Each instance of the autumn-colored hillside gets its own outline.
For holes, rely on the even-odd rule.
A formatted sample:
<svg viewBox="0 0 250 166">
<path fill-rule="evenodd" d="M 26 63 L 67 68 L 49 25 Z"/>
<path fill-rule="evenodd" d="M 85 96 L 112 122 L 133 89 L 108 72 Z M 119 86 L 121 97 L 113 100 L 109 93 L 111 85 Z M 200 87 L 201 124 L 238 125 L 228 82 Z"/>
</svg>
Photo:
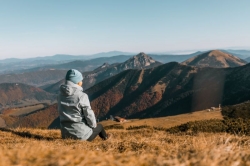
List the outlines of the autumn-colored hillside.
<svg viewBox="0 0 250 166">
<path fill-rule="evenodd" d="M 17 83 L 3 83 L 1 84 L 0 85 L 0 110 L 6 107 L 16 107 L 25 105 L 29 105 L 37 103 L 46 102 L 50 103 L 56 100 L 56 96 L 47 92 L 46 92 L 39 88 L 28 85 Z"/>
<path fill-rule="evenodd" d="M 235 68 L 200 68 L 183 65 L 173 62 L 150 69 L 144 70 L 128 70 L 101 82 L 86 91 L 91 101 L 91 104 L 98 118 L 102 119 L 109 118 L 109 115 L 117 115 L 122 117 L 135 118 L 142 118 L 157 117 L 181 114 L 200 110 L 209 109 L 212 107 L 219 107 L 220 103 L 223 106 L 237 104 L 249 100 L 250 86 L 250 64 Z"/>
<path fill-rule="evenodd" d="M 42 109 L 35 112 L 33 112 L 27 115 L 15 116 L 11 116 L 4 114 L 0 115 L 0 118 L 4 119 L 7 126 L 10 127 L 14 128 L 19 127 L 39 128 L 50 128 L 50 124 L 51 126 L 53 122 L 59 115 L 57 109 L 57 105 L 55 104 L 53 105 L 52 105 Z M 61 125 L 58 122 L 57 126 Z"/>
</svg>

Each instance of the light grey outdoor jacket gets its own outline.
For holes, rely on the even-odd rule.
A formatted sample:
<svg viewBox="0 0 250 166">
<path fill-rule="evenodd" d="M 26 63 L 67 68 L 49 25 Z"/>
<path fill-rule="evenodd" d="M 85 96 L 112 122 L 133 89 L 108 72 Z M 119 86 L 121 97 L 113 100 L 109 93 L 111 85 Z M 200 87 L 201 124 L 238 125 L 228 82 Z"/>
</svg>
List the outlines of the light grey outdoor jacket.
<svg viewBox="0 0 250 166">
<path fill-rule="evenodd" d="M 91 108 L 89 100 L 88 95 L 84 93 L 82 87 L 70 81 L 66 81 L 65 85 L 61 85 L 60 88 L 60 92 L 58 98 L 58 108 L 60 119 L 61 130 L 62 138 L 69 138 L 87 140 L 93 132 L 92 128 L 96 128 L 96 119 L 93 111 Z"/>
</svg>

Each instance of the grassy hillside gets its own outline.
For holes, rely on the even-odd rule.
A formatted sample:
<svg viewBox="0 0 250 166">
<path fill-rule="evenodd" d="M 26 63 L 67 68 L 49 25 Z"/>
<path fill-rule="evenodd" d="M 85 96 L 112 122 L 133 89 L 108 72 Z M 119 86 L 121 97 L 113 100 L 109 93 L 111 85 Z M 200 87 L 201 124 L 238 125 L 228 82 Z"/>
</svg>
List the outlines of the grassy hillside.
<svg viewBox="0 0 250 166">
<path fill-rule="evenodd" d="M 222 120 L 223 118 L 220 111 L 213 111 L 209 112 L 206 110 L 202 110 L 204 111 L 199 111 L 191 113 L 183 114 L 179 115 L 162 117 L 158 118 L 138 119 L 132 119 L 127 121 L 129 122 L 121 123 L 109 120 L 105 120 L 101 122 L 104 126 L 116 125 L 118 124 L 124 127 L 124 128 L 128 128 L 130 126 L 140 126 L 144 125 L 152 127 L 155 127 L 168 128 L 183 124 L 184 123 L 186 123 L 190 121 L 197 121 L 202 120 L 217 119 Z"/>
<path fill-rule="evenodd" d="M 213 111 L 209 112 L 205 110 L 201 111 L 199 111 L 191 113 L 178 115 L 174 116 L 170 116 L 157 118 L 139 119 L 128 119 L 128 122 L 124 123 L 114 122 L 116 121 L 106 120 L 100 122 L 105 126 L 116 125 L 120 125 L 124 127 L 124 128 L 128 128 L 130 126 L 138 126 L 145 125 L 153 127 L 160 127 L 167 128 L 171 127 L 185 123 L 189 121 L 195 121 L 202 120 L 217 119 L 221 120 L 223 118 L 220 111 Z M 55 104 L 45 108 L 29 114 L 22 116 L 14 117 L 9 115 L 8 113 L 11 113 L 11 110 L 4 111 L 4 113 L 0 115 L 5 121 L 8 127 L 21 127 L 42 128 L 46 128 L 51 127 L 53 128 L 57 126 L 60 126 L 59 122 L 60 121 L 56 119 L 59 115 L 57 109 L 57 105 Z"/>
<path fill-rule="evenodd" d="M 250 165 L 250 137 L 244 136 L 241 137 L 227 134 L 217 134 L 201 133 L 194 135 L 176 135 L 167 133 L 164 131 L 157 131 L 152 129 L 130 130 L 107 130 L 114 135 L 111 140 L 106 141 L 102 141 L 98 138 L 92 142 L 76 140 L 61 140 L 59 130 L 52 130 L 30 129 L 20 128 L 18 129 L 0 129 L 0 165 L 9 166 L 7 165 L 44 166 L 50 165 L 53 166 L 69 166 L 84 165 L 93 166 L 98 165 L 102 166 L 135 165 L 139 166 L 156 165 L 162 166 L 163 165 L 204 165 L 202 166 L 219 165 L 223 166 L 230 165 Z"/>
<path fill-rule="evenodd" d="M 77 140 L 66 139 L 66 140 L 61 139 L 60 130 L 33 129 L 31 128 L 0 128 L 0 165 L 9 166 L 7 165 L 44 166 L 50 165 L 53 166 L 67 166 L 84 165 L 93 166 L 97 165 L 104 166 L 109 165 L 113 166 L 128 165 L 136 165 L 140 166 L 155 165 L 159 166 L 168 165 L 202 165 L 206 166 L 215 165 L 244 165 L 250 165 L 250 135 L 249 120 L 245 120 L 232 118 L 225 120 L 222 115 L 226 110 L 229 114 L 236 107 L 241 110 L 240 108 L 245 108 L 247 103 L 242 103 L 241 107 L 236 106 L 234 107 L 225 107 L 222 112 L 217 110 L 209 112 L 205 110 L 192 113 L 158 118 L 140 119 L 132 119 L 125 123 L 120 123 L 108 120 L 100 122 L 107 128 L 107 133 L 112 133 L 112 138 L 106 141 L 97 138 L 92 142 Z M 56 117 L 56 105 L 52 105 L 43 111 L 42 110 L 24 117 L 20 123 L 29 126 L 34 126 L 50 124 L 52 122 L 46 122 L 45 114 Z M 10 124 L 14 117 L 8 117 L 6 123 Z M 226 130 L 215 130 L 223 124 Z M 241 128 L 248 132 L 246 134 L 242 133 Z M 118 126 L 121 129 L 111 129 Z M 31 122 L 38 122 L 35 124 L 28 124 Z M 28 121 L 32 119 L 36 121 Z"/>
</svg>

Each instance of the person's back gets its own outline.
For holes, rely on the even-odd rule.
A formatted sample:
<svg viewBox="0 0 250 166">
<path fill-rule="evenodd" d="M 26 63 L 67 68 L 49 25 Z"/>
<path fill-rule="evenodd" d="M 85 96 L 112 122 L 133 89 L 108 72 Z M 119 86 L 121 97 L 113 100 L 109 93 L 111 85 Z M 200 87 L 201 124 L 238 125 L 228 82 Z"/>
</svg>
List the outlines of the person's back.
<svg viewBox="0 0 250 166">
<path fill-rule="evenodd" d="M 101 124 L 97 125 L 94 113 L 91 108 L 89 100 L 88 95 L 83 92 L 82 83 L 83 78 L 81 73 L 76 70 L 72 69 L 67 72 L 65 84 L 60 86 L 60 92 L 58 96 L 58 108 L 60 119 L 61 130 L 62 138 L 69 138 L 87 140 L 92 141 L 98 134 L 102 139 L 106 140 L 108 137 Z"/>
<path fill-rule="evenodd" d="M 90 127 L 86 124 L 85 119 L 83 119 L 84 116 L 80 106 L 80 101 L 85 99 L 86 98 L 86 94 L 84 94 L 81 90 L 83 89 L 80 89 L 81 87 L 69 81 L 66 81 L 66 84 L 61 86 L 60 89 L 60 94 L 58 98 L 59 102 L 58 103 L 58 107 L 60 118 L 61 127 L 62 135 L 63 139 L 68 137 L 81 139 L 86 140 L 92 133 L 92 131 Z M 95 120 L 93 116 L 93 118 L 93 123 Z M 91 126 L 94 127 L 96 126 Z"/>
</svg>

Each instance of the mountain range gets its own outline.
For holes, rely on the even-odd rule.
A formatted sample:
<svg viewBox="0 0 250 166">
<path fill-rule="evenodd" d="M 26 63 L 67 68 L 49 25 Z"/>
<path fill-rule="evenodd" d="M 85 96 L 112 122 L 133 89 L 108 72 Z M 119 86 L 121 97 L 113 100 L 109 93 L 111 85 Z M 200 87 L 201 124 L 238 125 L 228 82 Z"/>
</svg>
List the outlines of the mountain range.
<svg viewBox="0 0 250 166">
<path fill-rule="evenodd" d="M 134 56 L 122 63 L 117 63 L 111 64 L 105 63 L 91 72 L 87 72 L 83 73 L 83 89 L 87 89 L 96 84 L 125 70 L 132 69 L 143 69 L 155 67 L 163 64 L 157 61 L 156 61 L 144 53 L 142 52 Z M 54 84 L 50 85 L 43 88 L 44 90 L 49 92 L 52 93 L 57 93 L 59 89 L 60 88 L 58 87 L 66 81 L 64 79 Z"/>
<path fill-rule="evenodd" d="M 99 53 L 91 55 L 77 55 L 79 56 L 71 55 L 59 54 L 52 56 L 41 57 L 22 59 L 12 58 L 0 60 L 0 74 L 19 73 L 34 71 L 43 70 L 47 70 L 52 68 L 55 69 L 66 70 L 75 65 L 77 69 L 83 72 L 86 71 L 91 71 L 99 66 L 104 63 L 119 63 L 123 62 L 131 57 L 135 55 L 135 53 L 124 52 L 118 51 L 107 52 Z M 164 63 L 172 62 L 173 61 L 178 62 L 182 62 L 190 58 L 205 52 L 200 51 L 190 54 L 182 54 L 178 55 L 172 54 L 155 54 L 153 53 L 147 54 L 157 61 Z M 250 57 L 250 50 L 220 50 L 226 53 L 231 54 L 240 58 L 243 59 Z"/>
<path fill-rule="evenodd" d="M 9 58 L 1 60 L 0 59 L 0 64 L 3 63 L 17 63 L 24 62 L 41 61 L 66 61 L 83 60 L 92 59 L 96 58 L 105 57 L 110 57 L 120 55 L 134 55 L 134 53 L 125 52 L 119 51 L 111 51 L 109 52 L 103 52 L 95 54 L 89 55 L 72 55 L 62 54 L 58 54 L 51 56 L 38 57 L 32 58 L 18 59 L 20 58 Z"/>
<path fill-rule="evenodd" d="M 88 84 L 94 81 L 93 80 L 93 79 L 97 80 L 93 82 L 97 83 L 105 79 L 115 75 L 123 71 L 130 69 L 144 69 L 156 67 L 160 65 L 162 65 L 162 63 L 155 60 L 153 58 L 142 52 L 130 58 L 124 62 L 122 63 L 112 63 L 114 64 L 105 63 L 101 66 L 97 68 L 92 72 L 91 72 L 84 76 L 84 78 L 83 82 Z"/>
<path fill-rule="evenodd" d="M 103 119 L 112 115 L 133 118 L 140 118 L 173 115 L 206 109 L 219 106 L 219 104 L 226 105 L 236 104 L 250 99 L 249 95 L 250 89 L 250 64 L 241 67 L 231 68 L 210 68 L 205 67 L 201 68 L 182 65 L 175 62 L 171 62 L 151 69 L 143 70 L 127 70 L 96 85 L 86 91 L 91 100 L 91 104 L 98 118 Z"/>
<path fill-rule="evenodd" d="M 126 61 L 122 63 L 115 63 L 113 64 L 105 63 L 99 67 L 92 71 L 83 73 L 84 78 L 83 81 L 83 89 L 87 89 L 96 84 L 108 78 L 125 70 L 130 69 L 143 69 L 155 67 L 163 64 L 162 63 L 158 62 L 151 57 L 146 54 L 142 52 L 137 55 L 132 57 Z M 208 52 L 202 53 L 195 53 L 195 55 L 198 54 L 198 55 L 187 60 L 181 63 L 185 65 L 190 65 L 202 67 L 215 67 L 219 68 L 230 67 L 234 67 L 244 65 L 246 64 L 246 62 L 237 57 L 234 56 L 223 52 L 218 50 L 213 50 Z M 58 92 L 58 87 L 65 82 L 64 81 L 63 79 L 55 84 L 43 87 L 43 89 L 51 93 L 55 93 Z"/>
<path fill-rule="evenodd" d="M 85 91 L 89 96 L 92 107 L 98 119 L 105 119 L 111 115 L 129 118 L 141 118 L 156 117 L 174 115 L 212 108 L 213 107 L 237 104 L 249 100 L 250 84 L 250 65 L 236 57 L 227 53 L 217 50 L 213 50 L 208 52 L 203 52 L 182 63 L 172 62 L 164 64 L 158 62 L 144 53 L 139 53 L 138 55 L 131 57 L 123 63 L 112 63 L 114 64 L 105 63 L 94 70 L 83 73 L 85 89 L 91 87 Z M 27 104 L 26 105 L 48 101 L 51 103 L 55 102 L 56 96 L 35 87 L 27 85 L 15 83 L 5 83 L 0 85 L 0 108 L 14 107 Z M 39 82 L 45 85 L 46 80 L 50 80 L 52 76 L 61 81 L 51 86 L 47 85 L 43 88 L 54 93 L 64 81 L 65 72 L 60 75 L 50 70 L 51 76 L 47 77 L 39 75 L 40 78 L 44 77 L 44 81 L 39 80 L 36 76 L 29 73 L 23 78 L 30 78 L 28 82 L 33 80 L 37 80 L 36 84 Z M 53 112 L 53 119 L 56 115 L 56 104 L 48 109 Z M 36 111 L 34 114 L 29 114 L 27 118 L 32 122 L 32 117 L 39 117 Z M 46 117 L 41 109 L 40 114 Z M 2 75 L 4 79 L 8 76 Z M 50 122 L 53 120 L 49 116 Z M 46 71 L 40 71 L 41 73 Z"/>
<path fill-rule="evenodd" d="M 74 61 L 82 61 L 99 58 L 104 57 L 106 58 L 114 56 L 123 55 L 135 55 L 132 53 L 117 51 L 112 51 L 110 52 L 104 52 L 91 55 L 81 55 L 75 56 L 77 55 L 71 55 L 59 54 L 52 56 L 39 57 L 33 58 L 20 59 L 16 58 L 7 58 L 9 59 L 0 60 L 0 73 L 3 74 L 22 72 L 33 71 L 44 69 L 52 68 L 55 64 L 56 65 L 62 64 Z"/>
<path fill-rule="evenodd" d="M 175 62 L 171 62 L 154 68 L 137 70 L 133 69 L 126 70 L 97 84 L 89 89 L 85 91 L 89 96 L 92 108 L 97 116 L 99 120 L 109 118 L 110 115 L 131 118 L 145 118 L 175 115 L 201 110 L 208 109 L 212 107 L 218 107 L 220 103 L 221 106 L 238 104 L 249 100 L 250 86 L 250 64 L 233 68 L 218 68 L 187 66 Z M 13 119 L 14 124 L 21 124 L 27 127 L 30 124 L 44 124 L 52 126 L 58 126 L 59 121 L 58 121 L 56 109 L 56 105 L 55 105 L 26 116 Z M 41 119 L 41 123 L 37 123 L 37 119 Z"/>
<path fill-rule="evenodd" d="M 132 55 L 118 55 L 110 57 L 101 57 L 89 59 L 84 59 L 87 57 L 79 58 L 83 56 L 81 56 L 77 57 L 78 56 L 73 56 L 71 61 L 67 60 L 54 62 L 54 59 L 50 60 L 50 59 L 46 60 L 47 63 L 47 61 L 51 63 L 51 64 L 42 64 L 45 60 L 37 60 L 38 62 L 34 62 L 29 60 L 21 63 L 20 62 L 12 64 L 11 63 L 11 68 L 9 68 L 10 64 L 6 63 L 5 64 L 1 63 L 0 64 L 0 71 L 1 73 L 1 68 L 5 69 L 2 73 L 2 74 L 7 73 L 5 74 L 12 73 L 22 73 L 40 71 L 44 71 L 52 69 L 57 70 L 67 70 L 73 68 L 78 70 L 82 72 L 91 71 L 97 68 L 103 64 L 103 63 L 107 63 L 111 64 L 116 63 L 121 63 L 125 61 L 134 56 L 136 55 L 134 54 Z M 154 55 L 156 54 L 149 55 L 154 59 L 162 63 L 166 63 L 172 61 L 181 62 L 194 56 L 200 54 L 200 52 L 196 52 L 196 53 L 185 55 Z M 54 57 L 61 57 L 58 55 Z M 42 63 L 38 65 L 35 63 L 38 63 Z M 76 58 L 76 60 L 72 59 Z"/>
<path fill-rule="evenodd" d="M 72 68 L 76 69 L 82 72 L 91 71 L 96 68 L 102 65 L 102 64 L 107 62 L 112 63 L 120 63 L 125 61 L 129 59 L 130 57 L 131 56 L 122 55 L 118 55 L 120 56 L 106 57 L 97 58 L 93 59 L 84 61 L 80 60 L 73 61 L 66 63 L 55 65 L 49 65 L 41 67 L 33 68 L 26 70 L 27 71 L 36 71 L 52 69 L 63 70 L 68 70 Z"/>
</svg>

